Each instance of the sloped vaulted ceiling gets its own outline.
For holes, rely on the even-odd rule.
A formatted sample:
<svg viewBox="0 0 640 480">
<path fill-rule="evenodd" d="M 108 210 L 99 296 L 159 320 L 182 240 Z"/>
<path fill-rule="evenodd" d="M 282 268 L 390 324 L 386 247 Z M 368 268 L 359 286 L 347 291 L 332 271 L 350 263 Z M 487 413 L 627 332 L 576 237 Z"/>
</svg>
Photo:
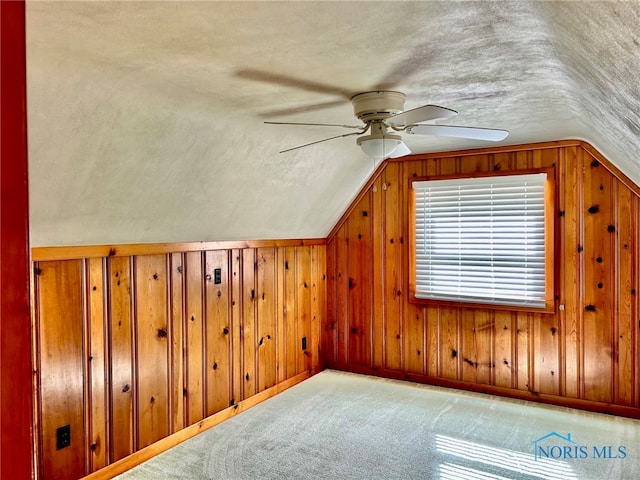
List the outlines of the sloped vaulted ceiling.
<svg viewBox="0 0 640 480">
<path fill-rule="evenodd" d="M 264 125 L 263 120 L 354 123 L 348 96 L 361 91 L 389 88 L 407 93 L 406 109 L 431 102 L 460 111 L 457 118 L 442 123 L 509 129 L 511 133 L 503 145 L 572 138 L 586 139 L 636 182 L 640 183 L 640 8 L 639 2 L 352 2 L 27 2 L 27 28 L 31 233 L 33 246 L 52 245 L 325 237 L 375 167 L 349 137 L 280 155 L 280 149 L 343 133 L 340 129 Z M 487 145 L 476 141 L 411 136 L 405 141 L 415 153 L 473 148 Z"/>
</svg>

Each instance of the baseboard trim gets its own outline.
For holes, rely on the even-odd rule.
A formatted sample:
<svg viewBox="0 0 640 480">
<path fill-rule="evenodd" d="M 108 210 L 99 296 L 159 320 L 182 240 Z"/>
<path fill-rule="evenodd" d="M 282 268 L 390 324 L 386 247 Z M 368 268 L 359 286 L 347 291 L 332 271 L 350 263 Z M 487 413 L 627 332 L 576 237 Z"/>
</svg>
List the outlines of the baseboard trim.
<svg viewBox="0 0 640 480">
<path fill-rule="evenodd" d="M 158 441 L 124 458 L 102 468 L 84 477 L 85 480 L 106 480 L 123 473 L 165 451 L 204 431 L 209 429 L 238 414 L 288 389 L 318 373 L 323 369 L 319 367 L 315 367 L 282 382 L 238 403 Z"/>
<path fill-rule="evenodd" d="M 582 410 L 631 418 L 640 419 L 640 408 L 636 407 L 591 401 L 582 399 L 571 398 L 531 391 L 518 390 L 495 386 L 440 378 L 388 369 L 383 369 L 364 366 L 331 362 L 326 362 L 325 367 L 331 369 L 392 379 L 410 381 L 412 382 L 481 393 L 522 400 Z"/>
</svg>

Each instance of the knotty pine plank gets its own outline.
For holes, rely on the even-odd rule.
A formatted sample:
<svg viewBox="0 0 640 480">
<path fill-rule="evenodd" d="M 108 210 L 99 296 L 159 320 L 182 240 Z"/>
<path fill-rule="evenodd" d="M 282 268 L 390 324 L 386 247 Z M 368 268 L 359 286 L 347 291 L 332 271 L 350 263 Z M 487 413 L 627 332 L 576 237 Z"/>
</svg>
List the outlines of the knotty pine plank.
<svg viewBox="0 0 640 480">
<path fill-rule="evenodd" d="M 296 258 L 297 312 L 298 332 L 297 341 L 298 345 L 297 352 L 297 366 L 296 373 L 298 374 L 311 369 L 311 315 L 311 254 L 310 247 L 296 247 Z M 306 338 L 306 348 L 302 349 L 302 339 Z"/>
<path fill-rule="evenodd" d="M 185 369 L 185 361 L 184 357 L 185 349 L 184 343 L 186 339 L 185 334 L 185 309 L 184 298 L 186 294 L 185 288 L 184 262 L 182 253 L 172 253 L 170 257 L 170 299 L 171 303 L 169 328 L 170 346 L 170 362 L 169 366 L 170 376 L 170 396 L 169 400 L 170 418 L 169 422 L 171 434 L 181 430 L 185 425 L 185 394 L 186 386 L 184 373 Z"/>
<path fill-rule="evenodd" d="M 186 414 L 186 425 L 192 425 L 205 417 L 204 395 L 205 391 L 204 366 L 205 359 L 204 352 L 203 285 L 203 261 L 201 252 L 190 252 L 185 254 L 186 294 L 186 320 L 185 324 L 186 346 L 186 396 L 185 400 Z"/>
<path fill-rule="evenodd" d="M 136 256 L 136 321 L 137 357 L 136 361 L 137 371 L 137 392 L 138 412 L 137 425 L 138 433 L 136 450 L 145 447 L 169 434 L 169 387 L 167 323 L 168 318 L 167 289 L 167 260 L 166 255 Z"/>
<path fill-rule="evenodd" d="M 243 304 L 241 330 L 242 356 L 243 370 L 243 399 L 248 398 L 256 393 L 257 385 L 257 375 L 256 360 L 257 354 L 256 347 L 257 343 L 256 336 L 256 287 L 255 283 L 256 269 L 256 262 L 255 249 L 244 249 L 242 252 L 242 290 Z"/>
<path fill-rule="evenodd" d="M 133 369 L 133 326 L 132 322 L 131 273 L 130 257 L 119 257 L 109 259 L 110 319 L 110 334 L 109 345 L 111 353 L 111 433 L 110 437 L 111 461 L 115 461 L 125 457 L 134 451 L 134 412 L 133 397 L 136 386 L 134 382 Z"/>
<path fill-rule="evenodd" d="M 105 466 L 108 461 L 107 409 L 109 360 L 108 356 L 107 341 L 106 295 L 108 291 L 105 287 L 106 269 L 106 263 L 103 258 L 87 259 L 87 293 L 89 308 L 88 328 L 87 337 L 90 381 L 89 390 L 90 405 L 89 410 L 89 422 L 90 471 L 94 471 Z"/>
<path fill-rule="evenodd" d="M 207 374 L 206 409 L 206 416 L 211 415 L 228 407 L 232 398 L 231 389 L 231 324 L 230 320 L 231 296 L 229 285 L 229 252 L 225 250 L 218 250 L 205 252 L 205 284 L 206 306 L 205 316 L 206 320 L 206 370 Z M 220 283 L 216 283 L 216 270 L 220 271 L 219 277 Z"/>
<path fill-rule="evenodd" d="M 348 295 L 348 330 L 346 334 L 348 338 L 348 362 L 370 366 L 371 362 L 371 316 L 372 308 L 371 297 L 372 291 L 371 252 L 372 244 L 369 212 L 371 212 L 370 195 L 365 195 L 359 203 L 348 223 L 348 277 L 347 281 Z"/>
<path fill-rule="evenodd" d="M 40 437 L 42 470 L 45 478 L 54 478 L 62 476 L 79 477 L 85 475 L 85 434 L 83 413 L 84 409 L 83 340 L 83 261 L 79 260 L 38 262 L 36 281 L 38 321 L 40 407 Z M 56 437 L 57 429 L 70 425 L 70 446 L 61 449 L 57 448 Z"/>
<path fill-rule="evenodd" d="M 403 294 L 403 276 L 405 269 L 403 262 L 404 239 L 403 210 L 403 187 L 405 182 L 401 163 L 390 163 L 383 173 L 383 195 L 385 212 L 384 253 L 385 270 L 384 275 L 385 331 L 385 368 L 399 370 L 404 369 L 404 330 L 405 326 L 404 311 L 405 298 Z"/>
<path fill-rule="evenodd" d="M 274 248 L 260 248 L 256 250 L 257 262 L 257 338 L 258 360 L 258 392 L 276 385 L 276 315 L 275 311 L 276 307 L 276 252 Z"/>
</svg>

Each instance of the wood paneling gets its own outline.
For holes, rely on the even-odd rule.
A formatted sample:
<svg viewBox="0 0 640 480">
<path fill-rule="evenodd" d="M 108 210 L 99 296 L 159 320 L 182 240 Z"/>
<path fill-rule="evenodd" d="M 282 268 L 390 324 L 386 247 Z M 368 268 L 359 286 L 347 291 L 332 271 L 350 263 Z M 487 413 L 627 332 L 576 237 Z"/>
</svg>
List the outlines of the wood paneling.
<svg viewBox="0 0 640 480">
<path fill-rule="evenodd" d="M 296 374 L 310 370 L 312 366 L 311 361 L 311 352 L 316 348 L 311 344 L 312 338 L 312 304 L 311 300 L 312 280 L 312 275 L 311 252 L 309 248 L 302 248 L 296 247 L 296 278 L 295 282 L 297 287 L 296 298 L 297 313 L 296 317 L 297 325 L 296 371 Z"/>
<path fill-rule="evenodd" d="M 109 320 L 109 345 L 111 364 L 110 404 L 111 408 L 110 416 L 111 440 L 111 461 L 115 461 L 125 457 L 134 451 L 134 413 L 133 409 L 134 373 L 132 306 L 130 264 L 131 260 L 128 256 L 110 259 L 108 266 L 109 284 L 110 313 Z M 49 410 L 47 403 L 43 399 L 42 404 L 43 413 Z M 53 310 L 52 315 L 60 315 L 60 310 Z M 41 322 L 41 328 L 48 328 L 47 323 Z"/>
<path fill-rule="evenodd" d="M 37 263 L 36 290 L 38 294 L 37 307 L 40 326 L 38 333 L 38 347 L 40 354 L 39 383 L 41 403 L 50 406 L 40 414 L 40 435 L 42 469 L 49 478 L 76 478 L 85 474 L 85 459 L 84 450 L 85 440 L 84 417 L 84 360 L 85 356 L 83 336 L 83 260 Z M 70 445 L 61 449 L 57 442 L 57 430 L 68 426 L 70 430 Z"/>
<path fill-rule="evenodd" d="M 358 204 L 355 213 L 348 219 L 346 245 L 349 250 L 347 265 L 346 285 L 348 292 L 346 313 L 348 328 L 344 335 L 346 341 L 348 362 L 363 365 L 369 365 L 371 361 L 371 346 L 372 278 L 371 265 L 367 260 L 371 258 L 372 235 L 370 225 L 370 196 L 366 195 Z M 345 278 L 344 273 L 341 278 Z"/>
<path fill-rule="evenodd" d="M 186 319 L 185 323 L 186 347 L 186 395 L 185 399 L 186 415 L 186 425 L 190 425 L 204 418 L 204 371 L 205 367 L 204 344 L 203 291 L 204 280 L 203 275 L 202 254 L 198 252 L 190 252 L 185 255 L 186 279 Z"/>
<path fill-rule="evenodd" d="M 295 248 L 287 248 L 282 251 L 284 266 L 283 289 L 283 325 L 286 342 L 284 346 L 284 366 L 285 378 L 289 378 L 297 373 L 297 354 L 299 346 L 298 340 L 297 301 L 296 274 L 296 252 Z"/>
<path fill-rule="evenodd" d="M 256 393 L 257 383 L 256 356 L 257 352 L 256 348 L 257 344 L 256 339 L 256 287 L 255 283 L 257 266 L 255 256 L 255 249 L 244 249 L 242 257 L 242 303 L 243 307 L 242 312 L 242 317 L 240 329 L 242 356 L 243 375 L 244 379 L 242 394 L 242 400 L 250 397 Z"/>
<path fill-rule="evenodd" d="M 87 264 L 87 293 L 89 310 L 88 327 L 86 337 L 86 342 L 88 346 L 88 359 L 90 383 L 88 393 L 90 405 L 88 409 L 91 413 L 88 424 L 90 429 L 89 438 L 89 446 L 92 452 L 90 470 L 94 471 L 107 465 L 107 446 L 108 376 L 108 346 L 105 341 L 108 337 L 105 295 L 107 290 L 105 286 L 104 269 L 105 260 L 101 259 L 88 259 Z"/>
<path fill-rule="evenodd" d="M 37 272 L 35 282 L 39 415 L 42 427 L 39 433 L 42 478 L 75 479 L 124 458 L 175 432 L 207 424 L 204 418 L 222 412 L 246 399 L 250 404 L 259 393 L 279 391 L 280 386 L 319 370 L 321 325 L 325 324 L 326 294 L 326 256 L 324 244 L 306 245 L 293 243 L 288 246 L 262 244 L 257 248 L 184 252 L 78 259 L 39 261 L 33 264 Z M 57 450 L 56 429 L 70 424 L 71 446 Z M 306 351 L 301 348 L 301 339 L 306 336 Z"/>
<path fill-rule="evenodd" d="M 169 329 L 168 334 L 170 339 L 169 350 L 170 359 L 169 366 L 170 387 L 169 398 L 169 406 L 170 414 L 169 423 L 171 433 L 177 432 L 186 426 L 184 415 L 185 410 L 184 401 L 186 386 L 184 374 L 185 366 L 183 352 L 185 348 L 184 324 L 185 320 L 184 309 L 184 297 L 186 292 L 184 288 L 184 269 L 183 254 L 179 253 L 169 254 L 170 268 L 169 283 L 171 307 L 168 325 Z"/>
<path fill-rule="evenodd" d="M 258 362 L 258 391 L 266 390 L 276 384 L 276 308 L 276 252 L 276 248 L 260 248 L 256 250 L 257 258 L 257 279 L 256 283 L 257 293 L 257 340 Z"/>
<path fill-rule="evenodd" d="M 490 389 L 520 397 L 527 391 L 531 399 L 543 398 L 601 409 L 623 407 L 640 408 L 638 386 L 639 354 L 638 293 L 640 253 L 640 187 L 635 186 L 590 146 L 579 142 L 558 142 L 545 144 L 417 156 L 387 162 L 365 186 L 327 240 L 327 271 L 329 282 L 328 318 L 335 318 L 335 331 L 326 342 L 329 355 L 324 358 L 328 366 L 474 389 Z M 557 307 L 555 313 L 515 312 L 460 306 L 417 305 L 410 303 L 404 285 L 408 285 L 409 249 L 398 245 L 409 233 L 409 197 L 406 191 L 412 176 L 494 172 L 531 168 L 550 168 L 554 170 L 556 218 L 553 223 L 555 260 L 554 290 Z M 363 281 L 370 295 L 355 290 Z M 362 211 L 370 207 L 373 213 L 363 220 Z M 374 314 L 371 322 L 361 320 Z M 333 346 L 333 338 L 337 338 L 337 351 Z"/>
<path fill-rule="evenodd" d="M 232 397 L 231 392 L 231 328 L 229 284 L 229 254 L 226 250 L 206 252 L 206 285 L 206 338 L 207 358 L 206 362 L 207 380 L 207 417 L 229 406 Z M 215 272 L 219 270 L 219 277 Z"/>
<path fill-rule="evenodd" d="M 167 259 L 164 255 L 136 257 L 136 301 L 137 377 L 136 381 L 137 389 L 137 450 L 146 446 L 168 435 L 170 430 L 169 423 L 169 357 L 168 326 L 168 307 L 167 288 L 168 284 Z"/>
</svg>

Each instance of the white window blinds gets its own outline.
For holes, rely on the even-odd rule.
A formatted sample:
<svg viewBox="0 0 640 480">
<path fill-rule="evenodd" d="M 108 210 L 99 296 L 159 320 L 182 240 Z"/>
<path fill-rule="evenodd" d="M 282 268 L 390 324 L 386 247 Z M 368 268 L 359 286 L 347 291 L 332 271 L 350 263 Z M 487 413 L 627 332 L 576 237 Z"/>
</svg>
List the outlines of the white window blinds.
<svg viewBox="0 0 640 480">
<path fill-rule="evenodd" d="M 506 305 L 545 307 L 545 173 L 532 174 L 424 181 L 416 181 L 412 184 L 415 191 L 415 281 L 417 298 Z"/>
</svg>

